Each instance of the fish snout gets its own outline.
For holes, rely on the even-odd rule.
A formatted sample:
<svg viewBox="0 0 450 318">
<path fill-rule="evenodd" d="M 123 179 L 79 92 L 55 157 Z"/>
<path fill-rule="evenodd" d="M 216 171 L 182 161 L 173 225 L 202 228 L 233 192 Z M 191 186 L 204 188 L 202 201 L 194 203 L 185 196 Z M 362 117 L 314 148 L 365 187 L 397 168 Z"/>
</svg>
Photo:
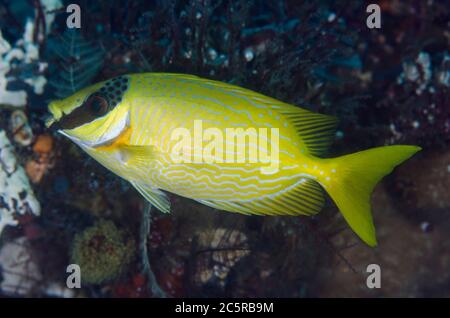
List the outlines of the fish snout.
<svg viewBox="0 0 450 318">
<path fill-rule="evenodd" d="M 60 125 L 59 124 L 54 117 L 50 112 L 47 112 L 44 117 L 45 126 L 51 131 L 53 132 L 60 129 Z"/>
</svg>

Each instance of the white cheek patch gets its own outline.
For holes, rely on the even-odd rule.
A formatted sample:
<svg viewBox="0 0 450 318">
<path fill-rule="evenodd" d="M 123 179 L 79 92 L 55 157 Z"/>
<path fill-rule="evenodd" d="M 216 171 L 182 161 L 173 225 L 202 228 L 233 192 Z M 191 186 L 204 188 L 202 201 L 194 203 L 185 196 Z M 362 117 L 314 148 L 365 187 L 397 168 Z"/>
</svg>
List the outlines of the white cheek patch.
<svg viewBox="0 0 450 318">
<path fill-rule="evenodd" d="M 114 124 L 111 128 L 111 129 L 107 130 L 98 140 L 93 143 L 92 147 L 99 146 L 109 143 L 113 141 L 128 127 L 129 123 L 129 114 L 128 112 L 126 116 L 118 122 Z"/>
<path fill-rule="evenodd" d="M 102 135 L 98 139 L 94 140 L 82 140 L 76 137 L 72 136 L 63 130 L 59 130 L 58 132 L 67 137 L 80 146 L 85 147 L 93 148 L 105 145 L 112 142 L 122 134 L 122 132 L 126 130 L 129 125 L 129 119 L 130 115 L 128 111 L 127 115 L 115 123 Z"/>
</svg>

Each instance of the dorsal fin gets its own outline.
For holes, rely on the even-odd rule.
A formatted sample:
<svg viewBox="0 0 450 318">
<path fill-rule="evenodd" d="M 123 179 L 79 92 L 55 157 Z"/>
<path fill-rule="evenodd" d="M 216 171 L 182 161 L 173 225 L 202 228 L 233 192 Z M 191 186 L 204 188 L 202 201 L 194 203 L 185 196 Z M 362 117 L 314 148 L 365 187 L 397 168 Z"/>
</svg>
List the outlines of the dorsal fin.
<svg viewBox="0 0 450 318">
<path fill-rule="evenodd" d="M 318 183 L 310 179 L 303 178 L 289 189 L 278 194 L 267 196 L 250 201 L 230 201 L 208 200 L 196 200 L 199 202 L 217 209 L 244 214 L 267 215 L 313 215 L 319 212 L 322 208 L 324 204 L 324 197 L 323 190 Z"/>
<path fill-rule="evenodd" d="M 335 117 L 312 112 L 301 108 L 289 105 L 274 105 L 275 108 L 288 119 L 290 123 L 294 125 L 298 134 L 304 142 L 308 152 L 315 156 L 319 156 L 324 155 L 327 151 L 335 136 L 338 119 Z"/>
<path fill-rule="evenodd" d="M 186 81 L 228 94 L 237 94 L 245 99 L 252 105 L 258 108 L 270 108 L 282 114 L 295 128 L 299 136 L 304 142 L 307 152 L 315 156 L 319 156 L 324 155 L 327 151 L 334 138 L 338 121 L 336 117 L 315 113 L 280 101 L 245 88 L 222 82 L 202 78 L 194 76 L 190 76 L 171 74 L 176 78 Z"/>
</svg>

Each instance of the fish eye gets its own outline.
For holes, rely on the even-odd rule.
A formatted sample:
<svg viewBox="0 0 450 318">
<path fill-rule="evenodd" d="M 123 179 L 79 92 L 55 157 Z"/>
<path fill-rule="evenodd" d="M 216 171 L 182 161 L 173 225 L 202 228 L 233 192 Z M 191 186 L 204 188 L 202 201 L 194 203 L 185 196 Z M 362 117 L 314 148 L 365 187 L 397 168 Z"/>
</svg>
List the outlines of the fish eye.
<svg viewBox="0 0 450 318">
<path fill-rule="evenodd" d="M 101 116 L 107 113 L 109 107 L 108 106 L 108 101 L 103 97 L 99 95 L 91 95 L 85 103 L 85 106 L 90 113 L 97 116 Z"/>
</svg>

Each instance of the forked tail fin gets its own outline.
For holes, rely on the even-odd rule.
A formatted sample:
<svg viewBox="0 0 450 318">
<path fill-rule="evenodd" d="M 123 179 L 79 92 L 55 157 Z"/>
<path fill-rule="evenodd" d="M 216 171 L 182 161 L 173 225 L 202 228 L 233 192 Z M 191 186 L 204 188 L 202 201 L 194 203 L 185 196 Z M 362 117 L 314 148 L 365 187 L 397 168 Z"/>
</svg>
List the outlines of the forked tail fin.
<svg viewBox="0 0 450 318">
<path fill-rule="evenodd" d="M 338 207 L 348 224 L 359 237 L 366 243 L 371 246 L 377 246 L 375 229 L 372 218 L 370 202 L 371 194 L 376 184 L 395 167 L 422 149 L 420 147 L 414 146 L 395 145 L 375 148 L 336 158 L 323 160 L 326 167 L 326 170 L 330 172 L 326 177 L 319 177 L 319 181 L 329 194 Z"/>
</svg>

